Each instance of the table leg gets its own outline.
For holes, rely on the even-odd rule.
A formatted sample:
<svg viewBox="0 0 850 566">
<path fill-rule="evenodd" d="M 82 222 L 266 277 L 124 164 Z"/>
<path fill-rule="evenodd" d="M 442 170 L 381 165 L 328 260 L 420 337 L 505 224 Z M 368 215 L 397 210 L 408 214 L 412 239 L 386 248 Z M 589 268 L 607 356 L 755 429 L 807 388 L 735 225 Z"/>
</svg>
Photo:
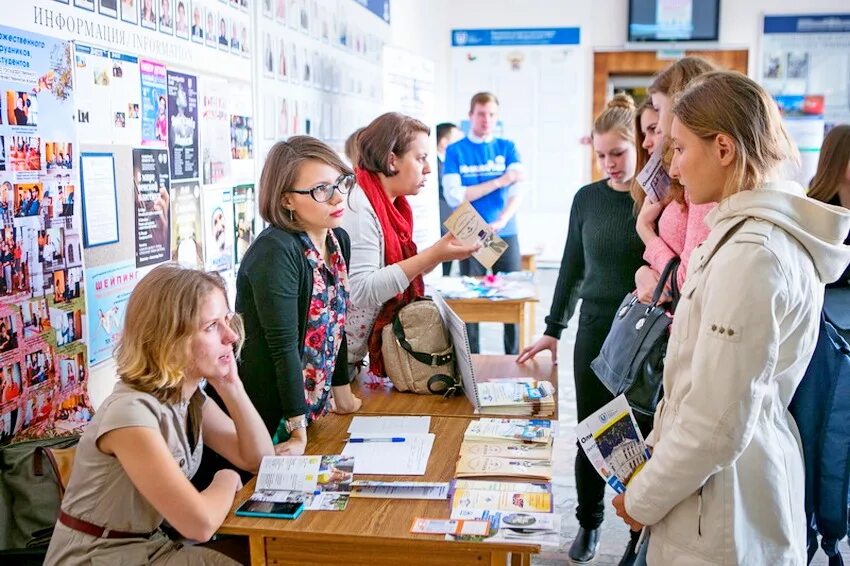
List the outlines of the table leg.
<svg viewBox="0 0 850 566">
<path fill-rule="evenodd" d="M 511 555 L 510 566 L 531 566 L 531 558 L 530 554 L 513 552 Z"/>
<path fill-rule="evenodd" d="M 490 566 L 509 566 L 509 554 L 511 553 L 496 551 L 495 550 L 490 553 Z"/>
<path fill-rule="evenodd" d="M 263 536 L 255 535 L 249 537 L 249 545 L 251 566 L 266 566 L 266 556 L 265 539 Z"/>
<path fill-rule="evenodd" d="M 530 327 L 533 323 L 533 319 L 531 320 L 528 319 L 528 312 L 525 303 L 518 303 L 517 308 L 519 312 L 517 317 L 519 321 L 517 330 L 519 335 L 519 350 L 522 351 L 529 343 L 529 333 Z"/>
</svg>

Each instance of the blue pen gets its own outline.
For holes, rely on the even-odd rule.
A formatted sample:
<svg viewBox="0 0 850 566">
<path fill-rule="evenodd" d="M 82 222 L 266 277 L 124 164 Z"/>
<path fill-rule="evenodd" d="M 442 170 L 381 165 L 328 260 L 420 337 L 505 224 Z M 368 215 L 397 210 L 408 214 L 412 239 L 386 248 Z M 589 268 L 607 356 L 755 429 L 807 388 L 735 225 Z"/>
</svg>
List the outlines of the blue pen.
<svg viewBox="0 0 850 566">
<path fill-rule="evenodd" d="M 404 437 L 393 437 L 391 438 L 350 438 L 348 442 L 353 443 L 381 442 L 401 443 L 406 441 Z"/>
</svg>

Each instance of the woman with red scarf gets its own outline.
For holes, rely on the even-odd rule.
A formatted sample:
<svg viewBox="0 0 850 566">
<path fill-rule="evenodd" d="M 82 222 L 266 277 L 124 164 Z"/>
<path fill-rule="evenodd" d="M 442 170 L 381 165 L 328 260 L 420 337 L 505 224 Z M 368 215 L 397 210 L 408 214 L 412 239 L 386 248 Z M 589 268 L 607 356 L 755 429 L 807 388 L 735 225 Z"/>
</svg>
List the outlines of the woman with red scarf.
<svg viewBox="0 0 850 566">
<path fill-rule="evenodd" d="M 381 332 L 401 308 L 425 293 L 422 275 L 443 262 L 468 258 L 477 247 L 461 245 L 449 234 L 419 253 L 413 239 L 413 214 L 406 197 L 418 194 L 423 187 L 431 170 L 428 161 L 430 129 L 420 121 L 399 113 L 387 113 L 378 117 L 357 136 L 358 161 L 355 165 L 356 180 L 360 190 L 351 192 L 348 212 L 343 219 L 343 226 L 351 238 L 351 260 L 349 264 L 350 298 L 349 318 L 346 325 L 349 364 L 359 365 L 368 353 L 371 373 L 378 376 L 385 376 L 381 350 Z"/>
</svg>

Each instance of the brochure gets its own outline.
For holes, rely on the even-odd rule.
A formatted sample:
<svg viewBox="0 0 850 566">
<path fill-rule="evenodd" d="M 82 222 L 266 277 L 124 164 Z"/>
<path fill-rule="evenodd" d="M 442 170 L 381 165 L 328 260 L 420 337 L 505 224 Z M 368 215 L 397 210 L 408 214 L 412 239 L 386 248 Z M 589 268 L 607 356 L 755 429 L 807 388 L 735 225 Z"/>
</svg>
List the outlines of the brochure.
<svg viewBox="0 0 850 566">
<path fill-rule="evenodd" d="M 457 509 L 452 512 L 452 519 L 467 521 L 489 521 L 489 535 L 447 535 L 447 540 L 455 540 L 489 542 L 522 542 L 544 546 L 555 547 L 559 546 L 559 535 L 561 527 L 561 516 L 553 513 L 515 512 L 509 512 L 489 510 L 465 509 Z"/>
<path fill-rule="evenodd" d="M 415 534 L 447 534 L 460 535 L 485 536 L 489 533 L 490 523 L 488 520 L 440 519 L 416 518 L 409 532 Z"/>
<path fill-rule="evenodd" d="M 356 480 L 351 483 L 351 497 L 362 498 L 407 499 L 448 500 L 450 489 L 450 483 L 432 482 L 403 482 Z"/>
<path fill-rule="evenodd" d="M 576 431 L 580 444 L 599 474 L 614 490 L 621 493 L 626 487 L 633 476 L 638 473 L 651 455 L 624 395 L 620 395 L 577 425 Z"/>
<path fill-rule="evenodd" d="M 455 209 L 453 213 L 444 221 L 444 226 L 454 235 L 456 239 L 468 245 L 481 244 L 481 248 L 471 255 L 487 269 L 491 269 L 493 265 L 507 249 L 508 245 L 482 217 L 469 202 L 465 201 Z"/>
<path fill-rule="evenodd" d="M 304 510 L 344 510 L 349 500 L 354 466 L 354 458 L 340 455 L 325 455 L 323 456 L 267 456 L 263 458 L 257 478 L 255 491 L 251 497 L 251 501 L 274 502 L 304 502 Z"/>
<path fill-rule="evenodd" d="M 651 155 L 649 160 L 642 170 L 638 174 L 636 180 L 645 191 L 648 200 L 652 203 L 657 203 L 661 202 L 666 198 L 670 191 L 671 180 L 663 164 L 663 146 Z"/>
<path fill-rule="evenodd" d="M 544 492 L 538 491 L 484 490 L 461 488 L 455 487 L 452 499 L 452 510 L 461 509 L 483 509 L 505 511 L 526 511 L 547 513 L 552 511 L 553 507 L 551 490 Z"/>
<path fill-rule="evenodd" d="M 523 442 L 496 441 L 492 442 L 471 442 L 465 439 L 460 448 L 460 456 L 469 458 L 476 457 L 486 457 L 531 460 L 552 460 L 552 445 Z"/>
<path fill-rule="evenodd" d="M 552 476 L 552 465 L 550 460 L 537 460 L 468 455 L 461 454 L 456 467 L 456 477 L 460 478 L 467 477 L 515 477 L 545 480 L 550 480 Z"/>
<path fill-rule="evenodd" d="M 511 441 L 523 441 L 542 444 L 552 444 L 552 422 L 547 420 L 507 419 L 483 418 L 470 423 L 464 435 L 464 441 L 479 441 L 490 442 L 494 440 Z"/>
<path fill-rule="evenodd" d="M 535 416 L 550 416 L 554 414 L 555 405 L 554 398 L 555 387 L 550 381 L 539 381 L 529 377 L 517 377 L 492 380 L 478 383 L 478 393 L 481 413 L 491 412 Z"/>
</svg>

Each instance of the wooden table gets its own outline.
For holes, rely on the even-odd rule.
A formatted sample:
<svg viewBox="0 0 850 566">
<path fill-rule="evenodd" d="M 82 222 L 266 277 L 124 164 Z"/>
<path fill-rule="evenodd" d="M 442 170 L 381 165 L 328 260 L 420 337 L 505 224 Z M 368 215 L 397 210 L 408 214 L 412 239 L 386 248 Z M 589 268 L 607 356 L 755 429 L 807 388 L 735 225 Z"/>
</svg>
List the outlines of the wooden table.
<svg viewBox="0 0 850 566">
<path fill-rule="evenodd" d="M 234 516 L 235 509 L 254 491 L 254 479 L 237 494 L 236 502 L 218 533 L 249 536 L 252 566 L 269 564 L 383 566 L 403 564 L 452 566 L 469 565 L 495 565 L 530 566 L 531 554 L 540 552 L 539 545 L 516 543 L 505 544 L 446 541 L 442 535 L 411 535 L 408 530 L 416 517 L 446 518 L 450 516 L 450 502 L 429 500 L 351 499 L 345 511 L 306 511 L 294 521 Z M 441 482 L 453 479 L 457 455 L 469 418 L 432 417 L 430 430 L 436 437 L 425 476 L 356 476 L 371 479 Z M 307 454 L 339 454 L 343 448 L 352 416 L 331 414 L 311 425 Z"/>
<path fill-rule="evenodd" d="M 492 322 L 517 324 L 520 351 L 527 346 L 533 338 L 535 322 L 535 306 L 539 300 L 537 296 L 518 299 L 459 298 L 445 298 L 446 302 L 465 323 Z"/>
<path fill-rule="evenodd" d="M 364 415 L 417 415 L 471 417 L 475 416 L 472 405 L 464 394 L 447 399 L 439 395 L 423 395 L 412 393 L 403 393 L 391 387 L 370 388 L 362 383 L 363 373 L 352 385 L 354 393 L 364 402 L 357 414 Z M 544 353 L 524 364 L 516 364 L 516 355 L 471 355 L 477 381 L 483 381 L 506 377 L 531 377 L 552 382 L 556 390 L 556 408 L 551 420 L 557 420 L 557 399 L 558 391 L 557 368 Z M 487 415 L 487 417 L 497 417 L 500 415 Z"/>
</svg>

